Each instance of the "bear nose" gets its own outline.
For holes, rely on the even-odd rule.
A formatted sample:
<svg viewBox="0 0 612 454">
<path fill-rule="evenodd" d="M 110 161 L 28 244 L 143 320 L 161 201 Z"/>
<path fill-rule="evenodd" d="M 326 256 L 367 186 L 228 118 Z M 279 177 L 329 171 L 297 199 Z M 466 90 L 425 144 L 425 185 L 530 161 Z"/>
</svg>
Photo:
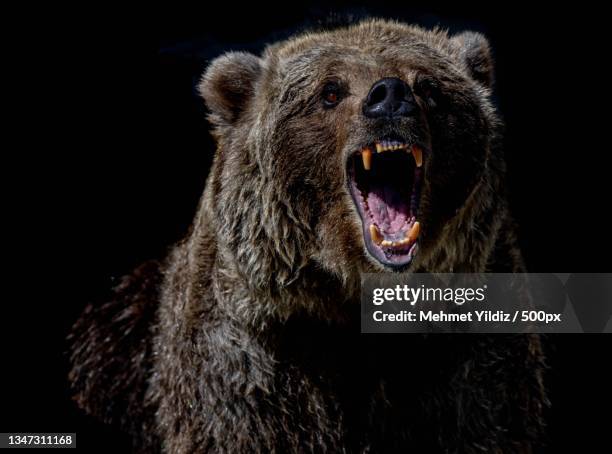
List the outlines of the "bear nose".
<svg viewBox="0 0 612 454">
<path fill-rule="evenodd" d="M 407 83 L 398 78 L 383 78 L 375 83 L 371 88 L 363 104 L 363 114 L 369 118 L 383 118 L 394 119 L 411 116 L 416 112 L 417 106 L 411 89 Z"/>
</svg>

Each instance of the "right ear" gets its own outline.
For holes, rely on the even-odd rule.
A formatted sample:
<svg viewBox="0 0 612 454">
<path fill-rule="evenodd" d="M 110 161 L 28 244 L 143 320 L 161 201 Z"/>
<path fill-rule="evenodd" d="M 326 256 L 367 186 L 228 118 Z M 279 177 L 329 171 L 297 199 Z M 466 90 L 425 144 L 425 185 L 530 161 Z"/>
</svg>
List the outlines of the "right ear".
<svg viewBox="0 0 612 454">
<path fill-rule="evenodd" d="M 481 34 L 476 32 L 467 31 L 454 36 L 451 40 L 458 49 L 459 57 L 466 66 L 472 77 L 489 89 L 493 84 L 493 60 L 489 43 L 487 39 Z"/>
<path fill-rule="evenodd" d="M 218 126 L 230 125 L 234 123 L 245 108 L 248 102 L 253 95 L 255 84 L 261 72 L 261 60 L 253 54 L 242 52 L 229 52 L 215 59 L 210 65 L 204 74 L 198 88 L 207 105 L 211 112 L 210 118 L 211 122 Z"/>
</svg>

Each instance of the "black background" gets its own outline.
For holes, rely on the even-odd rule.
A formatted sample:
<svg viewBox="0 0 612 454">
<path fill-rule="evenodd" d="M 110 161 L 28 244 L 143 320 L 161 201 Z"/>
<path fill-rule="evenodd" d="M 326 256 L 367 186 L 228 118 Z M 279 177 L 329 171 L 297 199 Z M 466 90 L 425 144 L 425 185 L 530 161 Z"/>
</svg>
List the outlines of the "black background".
<svg viewBox="0 0 612 454">
<path fill-rule="evenodd" d="M 227 2 L 221 5 L 139 7 L 81 6 L 25 11 L 27 28 L 15 31 L 10 45 L 24 45 L 17 61 L 27 67 L 19 110 L 29 120 L 20 132 L 22 145 L 12 148 L 26 171 L 7 191 L 19 236 L 6 236 L 7 247 L 16 251 L 6 285 L 14 293 L 4 301 L 0 410 L 0 431 L 77 431 L 80 449 L 127 450 L 127 439 L 78 412 L 67 396 L 64 336 L 86 303 L 99 299 L 117 278 L 145 259 L 162 256 L 168 247 L 185 233 L 204 185 L 213 150 L 203 104 L 193 89 L 207 62 L 224 51 L 238 49 L 259 52 L 264 45 L 328 17 L 330 12 L 390 17 L 428 26 L 439 24 L 455 32 L 472 28 L 488 35 L 496 57 L 496 102 L 507 123 L 506 148 L 508 157 L 512 208 L 520 226 L 520 238 L 530 272 L 609 272 L 611 220 L 607 133 L 605 59 L 608 54 L 604 13 L 584 4 L 566 8 L 491 2 L 484 5 L 446 5 L 373 2 L 274 6 L 255 1 L 248 6 Z M 611 337 L 602 335 L 559 335 L 550 337 L 548 382 L 552 404 L 549 414 L 548 453 L 576 449 L 580 452 L 600 452 L 609 448 L 612 404 Z"/>
</svg>

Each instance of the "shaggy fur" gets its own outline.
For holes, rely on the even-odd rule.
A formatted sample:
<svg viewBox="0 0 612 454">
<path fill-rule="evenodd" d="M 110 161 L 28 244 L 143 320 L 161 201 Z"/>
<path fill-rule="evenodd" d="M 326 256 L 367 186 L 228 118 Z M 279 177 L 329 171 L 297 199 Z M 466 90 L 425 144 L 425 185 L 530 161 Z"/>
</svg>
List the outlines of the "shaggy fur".
<svg viewBox="0 0 612 454">
<path fill-rule="evenodd" d="M 442 272 L 517 271 L 523 270 L 504 193 L 504 164 L 499 142 L 501 124 L 490 101 L 492 62 L 488 44 L 482 35 L 468 32 L 456 36 L 391 22 L 370 20 L 351 27 L 303 35 L 268 47 L 262 56 L 231 52 L 213 61 L 199 86 L 208 107 L 218 149 L 191 233 L 175 247 L 163 265 L 148 264 L 124 280 L 108 305 L 89 307 L 73 331 L 71 384 L 80 407 L 133 433 L 137 450 L 179 453 L 225 452 L 529 452 L 539 436 L 544 395 L 541 378 L 542 356 L 537 336 L 400 336 L 359 335 L 359 277 L 362 272 L 388 271 L 366 252 L 359 219 L 347 189 L 345 162 L 357 145 L 379 136 L 390 127 L 365 121 L 360 106 L 373 83 L 384 77 L 400 77 L 411 86 L 424 110 L 417 126 L 407 120 L 399 127 L 430 144 L 419 218 L 422 224 L 418 253 L 409 270 Z M 334 110 L 321 108 L 321 87 L 331 79 L 343 86 L 346 96 Z"/>
</svg>

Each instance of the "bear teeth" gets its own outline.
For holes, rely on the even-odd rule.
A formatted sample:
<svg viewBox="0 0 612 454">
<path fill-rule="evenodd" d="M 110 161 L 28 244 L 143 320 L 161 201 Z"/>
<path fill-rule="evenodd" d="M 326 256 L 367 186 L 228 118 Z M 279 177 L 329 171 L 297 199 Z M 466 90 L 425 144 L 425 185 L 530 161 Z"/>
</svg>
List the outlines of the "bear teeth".
<svg viewBox="0 0 612 454">
<path fill-rule="evenodd" d="M 398 248 L 408 246 L 412 244 L 417 240 L 420 233 L 420 224 L 417 220 L 412 226 L 405 234 L 405 238 L 397 241 L 385 240 L 378 228 L 375 224 L 370 224 L 369 230 L 370 236 L 373 242 L 378 245 L 382 247 L 391 248 Z"/>
<path fill-rule="evenodd" d="M 362 157 L 363 165 L 365 170 L 370 170 L 371 168 L 372 155 L 372 151 L 369 147 L 365 147 L 362 151 Z"/>
<path fill-rule="evenodd" d="M 395 141 L 381 141 L 375 143 L 375 147 L 378 154 L 379 153 L 386 151 L 392 151 L 402 149 L 407 149 L 407 145 L 403 143 Z"/>
<path fill-rule="evenodd" d="M 403 143 L 397 142 L 382 141 L 374 143 L 377 154 L 387 151 L 393 151 L 403 149 L 408 151 L 408 145 Z M 367 146 L 362 149 L 361 154 L 363 165 L 365 170 L 371 170 L 372 164 L 372 147 Z M 418 168 L 422 167 L 423 161 L 423 153 L 421 148 L 417 145 L 414 145 L 410 148 L 410 152 L 413 156 L 415 160 L 416 166 Z"/>
<path fill-rule="evenodd" d="M 412 226 L 410 230 L 406 233 L 406 237 L 405 240 L 406 240 L 410 243 L 415 242 L 418 237 L 420 233 L 420 224 L 417 220 Z"/>
<path fill-rule="evenodd" d="M 422 149 L 416 145 L 413 145 L 411 151 L 416 163 L 417 168 L 421 168 L 423 160 L 422 153 Z"/>
<path fill-rule="evenodd" d="M 379 245 L 383 242 L 383 238 L 375 224 L 371 224 L 369 228 L 371 238 L 374 242 L 375 243 Z"/>
</svg>

